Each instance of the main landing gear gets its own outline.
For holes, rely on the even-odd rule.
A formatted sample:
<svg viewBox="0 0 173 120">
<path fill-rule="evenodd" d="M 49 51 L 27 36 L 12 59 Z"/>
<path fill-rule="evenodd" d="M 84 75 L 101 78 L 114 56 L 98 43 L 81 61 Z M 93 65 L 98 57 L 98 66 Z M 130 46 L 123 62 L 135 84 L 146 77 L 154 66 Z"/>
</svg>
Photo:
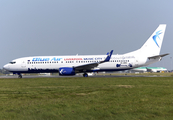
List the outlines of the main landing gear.
<svg viewBox="0 0 173 120">
<path fill-rule="evenodd" d="M 84 72 L 83 77 L 88 77 L 88 75 L 89 74 L 85 73 Z"/>
</svg>

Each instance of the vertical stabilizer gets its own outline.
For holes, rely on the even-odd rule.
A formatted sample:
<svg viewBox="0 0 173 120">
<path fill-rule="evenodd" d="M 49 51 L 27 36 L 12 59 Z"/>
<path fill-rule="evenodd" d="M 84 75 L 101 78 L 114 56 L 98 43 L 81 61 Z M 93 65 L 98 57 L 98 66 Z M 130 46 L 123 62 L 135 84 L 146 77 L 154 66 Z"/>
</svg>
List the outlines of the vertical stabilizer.
<svg viewBox="0 0 173 120">
<path fill-rule="evenodd" d="M 166 24 L 160 24 L 159 26 L 149 38 L 145 43 L 140 49 L 140 53 L 145 56 L 149 57 L 152 56 L 159 55 L 160 53 L 161 48 L 164 36 L 166 27 Z"/>
</svg>

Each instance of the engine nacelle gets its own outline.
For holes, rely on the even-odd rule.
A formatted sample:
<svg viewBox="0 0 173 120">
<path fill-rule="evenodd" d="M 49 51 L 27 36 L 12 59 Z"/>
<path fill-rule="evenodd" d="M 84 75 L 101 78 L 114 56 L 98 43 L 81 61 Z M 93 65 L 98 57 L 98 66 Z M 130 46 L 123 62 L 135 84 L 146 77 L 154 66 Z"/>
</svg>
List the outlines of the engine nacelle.
<svg viewBox="0 0 173 120">
<path fill-rule="evenodd" d="M 63 68 L 59 68 L 59 75 L 64 76 L 68 76 L 77 74 L 75 72 L 75 69 L 74 68 L 66 67 L 61 67 Z"/>
</svg>

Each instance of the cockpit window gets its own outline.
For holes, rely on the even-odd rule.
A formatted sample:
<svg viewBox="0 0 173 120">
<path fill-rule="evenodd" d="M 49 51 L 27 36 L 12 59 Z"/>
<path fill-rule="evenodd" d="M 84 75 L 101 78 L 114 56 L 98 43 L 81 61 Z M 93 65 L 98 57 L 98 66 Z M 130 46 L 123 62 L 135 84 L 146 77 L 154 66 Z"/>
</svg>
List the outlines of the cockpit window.
<svg viewBox="0 0 173 120">
<path fill-rule="evenodd" d="M 14 61 L 12 62 L 9 63 L 11 64 L 15 64 L 17 62 Z"/>
</svg>

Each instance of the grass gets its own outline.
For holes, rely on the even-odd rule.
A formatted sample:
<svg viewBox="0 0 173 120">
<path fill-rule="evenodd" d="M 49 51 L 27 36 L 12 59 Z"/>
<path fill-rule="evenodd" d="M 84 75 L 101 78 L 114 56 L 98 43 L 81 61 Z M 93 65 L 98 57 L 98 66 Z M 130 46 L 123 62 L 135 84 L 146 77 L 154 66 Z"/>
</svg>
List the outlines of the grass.
<svg viewBox="0 0 173 120">
<path fill-rule="evenodd" d="M 173 77 L 127 77 L 105 78 L 78 78 L 73 77 L 71 78 L 35 78 L 13 79 L 0 79 L 0 119 L 14 119 L 39 120 L 70 119 L 76 119 L 74 120 L 89 119 L 93 120 L 97 119 L 112 120 L 116 119 L 121 120 L 130 120 L 128 119 L 137 120 L 155 120 L 159 120 L 173 119 Z"/>
</svg>

